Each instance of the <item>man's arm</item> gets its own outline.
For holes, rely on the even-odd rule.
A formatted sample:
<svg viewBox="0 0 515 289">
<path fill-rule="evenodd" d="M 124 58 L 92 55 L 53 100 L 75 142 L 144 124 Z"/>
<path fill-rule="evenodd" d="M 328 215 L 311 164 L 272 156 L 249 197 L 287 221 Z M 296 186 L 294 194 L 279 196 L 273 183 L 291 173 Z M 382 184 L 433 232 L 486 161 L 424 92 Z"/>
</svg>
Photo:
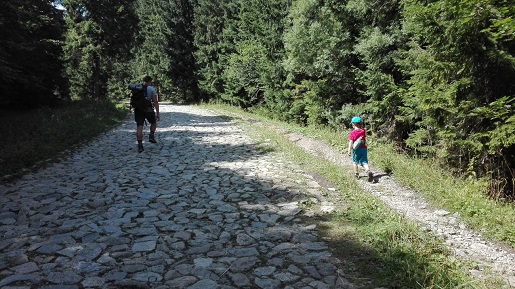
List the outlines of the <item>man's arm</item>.
<svg viewBox="0 0 515 289">
<path fill-rule="evenodd" d="M 152 98 L 153 104 L 156 111 L 156 118 L 159 122 L 160 119 L 159 106 L 158 100 L 158 96 L 157 93 L 155 93 Z"/>
</svg>

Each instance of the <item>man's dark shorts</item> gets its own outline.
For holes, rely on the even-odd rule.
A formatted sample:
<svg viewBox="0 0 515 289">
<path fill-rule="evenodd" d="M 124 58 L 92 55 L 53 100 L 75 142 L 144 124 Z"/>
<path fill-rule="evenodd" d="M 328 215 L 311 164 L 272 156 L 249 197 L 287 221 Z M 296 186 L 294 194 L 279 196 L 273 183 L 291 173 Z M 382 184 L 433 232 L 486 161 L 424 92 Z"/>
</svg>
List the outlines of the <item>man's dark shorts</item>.
<svg viewBox="0 0 515 289">
<path fill-rule="evenodd" d="M 135 116 L 135 120 L 137 124 L 137 126 L 143 126 L 145 119 L 148 120 L 149 123 L 152 124 L 156 122 L 156 117 L 155 113 L 153 109 L 145 111 L 135 110 L 134 114 Z"/>
</svg>

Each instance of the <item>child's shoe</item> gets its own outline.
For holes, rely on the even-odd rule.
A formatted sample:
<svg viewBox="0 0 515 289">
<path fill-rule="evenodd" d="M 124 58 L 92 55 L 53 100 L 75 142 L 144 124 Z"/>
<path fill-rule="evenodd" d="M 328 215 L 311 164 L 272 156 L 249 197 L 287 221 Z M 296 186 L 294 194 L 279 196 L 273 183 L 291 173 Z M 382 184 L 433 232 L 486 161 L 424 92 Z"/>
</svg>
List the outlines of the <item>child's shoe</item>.
<svg viewBox="0 0 515 289">
<path fill-rule="evenodd" d="M 367 171 L 366 173 L 368 177 L 368 182 L 373 182 L 374 178 L 373 177 L 373 173 L 371 171 Z"/>
<path fill-rule="evenodd" d="M 358 179 L 359 179 L 359 173 L 355 173 L 355 178 Z"/>
</svg>

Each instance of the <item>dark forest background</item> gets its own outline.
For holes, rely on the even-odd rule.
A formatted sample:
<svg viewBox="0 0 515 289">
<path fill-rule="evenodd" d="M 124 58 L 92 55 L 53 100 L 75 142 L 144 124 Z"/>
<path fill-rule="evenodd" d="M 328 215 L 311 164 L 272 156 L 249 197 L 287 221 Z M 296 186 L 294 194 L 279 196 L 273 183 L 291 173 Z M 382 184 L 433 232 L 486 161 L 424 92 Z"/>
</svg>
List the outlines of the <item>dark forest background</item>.
<svg viewBox="0 0 515 289">
<path fill-rule="evenodd" d="M 511 1 L 477 0 L 223 0 L 5 0 L 0 12 L 0 108 L 5 111 L 46 107 L 51 108 L 83 100 L 120 100 L 127 97 L 127 84 L 140 81 L 145 74 L 153 76 L 161 99 L 186 104 L 215 101 L 262 112 L 273 118 L 305 125 L 320 125 L 339 128 L 355 115 L 362 116 L 368 129 L 374 136 L 394 141 L 402 151 L 417 157 L 431 158 L 461 177 L 489 179 L 491 197 L 514 199 L 515 150 L 515 6 Z"/>
</svg>

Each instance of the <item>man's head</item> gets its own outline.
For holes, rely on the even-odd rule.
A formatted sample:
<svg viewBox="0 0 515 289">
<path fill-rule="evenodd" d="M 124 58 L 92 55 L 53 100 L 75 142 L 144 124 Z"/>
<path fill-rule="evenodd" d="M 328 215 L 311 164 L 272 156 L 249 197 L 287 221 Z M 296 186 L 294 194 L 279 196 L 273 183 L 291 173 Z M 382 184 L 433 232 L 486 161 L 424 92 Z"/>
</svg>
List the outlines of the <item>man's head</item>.
<svg viewBox="0 0 515 289">
<path fill-rule="evenodd" d="M 152 82 L 153 78 L 147 75 L 143 77 L 143 81 L 144 83 L 148 83 Z"/>
</svg>

